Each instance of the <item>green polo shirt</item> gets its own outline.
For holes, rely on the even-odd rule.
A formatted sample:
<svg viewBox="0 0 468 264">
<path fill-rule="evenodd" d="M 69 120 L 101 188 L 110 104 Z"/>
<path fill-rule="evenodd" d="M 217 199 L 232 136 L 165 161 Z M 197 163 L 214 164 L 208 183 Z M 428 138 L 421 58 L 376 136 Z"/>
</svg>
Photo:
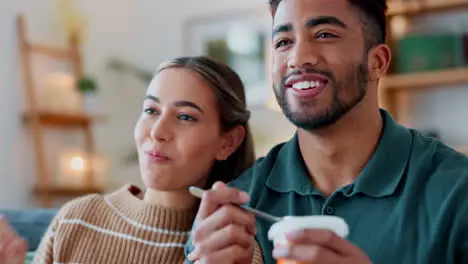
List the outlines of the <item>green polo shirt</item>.
<svg viewBox="0 0 468 264">
<path fill-rule="evenodd" d="M 230 185 L 248 192 L 251 197 L 249 205 L 258 209 L 278 216 L 295 215 L 336 215 L 344 218 L 350 226 L 350 232 L 347 239 L 359 247 L 369 256 L 373 263 L 380 264 L 408 263 L 413 264 L 437 264 L 468 263 L 468 157 L 453 150 L 435 139 L 426 137 L 414 130 L 410 130 L 397 124 L 387 112 L 381 110 L 384 123 L 383 132 L 378 146 L 371 159 L 354 183 L 341 188 L 327 198 L 311 184 L 307 171 L 298 146 L 297 135 L 285 143 L 276 146 L 263 158 Z M 258 218 L 257 223 L 258 230 L 257 239 L 261 247 L 266 264 L 275 263 L 271 253 L 273 246 L 266 236 L 271 223 Z"/>
</svg>

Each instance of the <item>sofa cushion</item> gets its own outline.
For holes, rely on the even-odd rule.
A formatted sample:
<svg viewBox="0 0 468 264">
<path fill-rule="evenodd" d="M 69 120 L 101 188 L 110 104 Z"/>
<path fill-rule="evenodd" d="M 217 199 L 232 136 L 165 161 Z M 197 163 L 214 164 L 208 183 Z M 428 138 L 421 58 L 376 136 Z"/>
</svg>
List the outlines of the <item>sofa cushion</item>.
<svg viewBox="0 0 468 264">
<path fill-rule="evenodd" d="M 28 241 L 29 251 L 33 251 L 37 249 L 42 237 L 46 231 L 52 220 L 57 212 L 57 209 L 0 209 L 0 215 L 5 216 L 8 221 L 19 235 Z"/>
</svg>

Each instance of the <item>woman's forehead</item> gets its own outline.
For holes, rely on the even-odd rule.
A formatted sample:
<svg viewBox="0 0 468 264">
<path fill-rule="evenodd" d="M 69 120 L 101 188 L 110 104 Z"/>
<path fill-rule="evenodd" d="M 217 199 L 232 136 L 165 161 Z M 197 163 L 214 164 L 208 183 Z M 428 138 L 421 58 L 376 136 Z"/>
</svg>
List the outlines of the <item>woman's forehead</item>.
<svg viewBox="0 0 468 264">
<path fill-rule="evenodd" d="M 182 68 L 169 68 L 161 71 L 155 76 L 148 87 L 147 94 L 154 96 L 160 99 L 161 103 L 168 102 L 185 100 L 186 101 L 193 101 L 198 104 L 205 105 L 215 105 L 216 103 L 215 96 L 213 92 L 213 88 L 197 73 L 191 70 Z"/>
</svg>

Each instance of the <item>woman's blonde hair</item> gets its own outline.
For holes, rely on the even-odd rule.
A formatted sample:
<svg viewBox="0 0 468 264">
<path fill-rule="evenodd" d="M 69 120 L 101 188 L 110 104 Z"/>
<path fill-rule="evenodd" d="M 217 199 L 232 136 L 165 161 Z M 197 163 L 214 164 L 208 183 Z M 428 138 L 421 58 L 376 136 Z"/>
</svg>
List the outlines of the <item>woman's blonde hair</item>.
<svg viewBox="0 0 468 264">
<path fill-rule="evenodd" d="M 237 150 L 225 160 L 221 161 L 216 161 L 208 179 L 206 187 L 210 187 L 214 182 L 219 181 L 228 182 L 238 177 L 244 171 L 252 166 L 255 160 L 255 155 L 253 139 L 248 123 L 251 113 L 247 110 L 244 85 L 237 73 L 227 65 L 214 59 L 204 56 L 195 56 L 193 57 L 182 57 L 176 58 L 162 64 L 158 69 L 157 73 L 169 68 L 181 68 L 191 70 L 200 75 L 212 89 L 217 101 L 219 112 L 219 116 L 221 127 L 224 131 L 228 131 L 238 125 L 244 126 L 245 132 L 245 136 L 243 141 Z"/>
</svg>

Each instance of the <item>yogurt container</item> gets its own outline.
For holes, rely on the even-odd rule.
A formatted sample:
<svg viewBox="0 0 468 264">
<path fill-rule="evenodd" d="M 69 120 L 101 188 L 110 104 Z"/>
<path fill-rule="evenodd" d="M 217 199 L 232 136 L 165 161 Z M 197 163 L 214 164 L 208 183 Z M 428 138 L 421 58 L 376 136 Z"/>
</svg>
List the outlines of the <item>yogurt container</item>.
<svg viewBox="0 0 468 264">
<path fill-rule="evenodd" d="M 297 231 L 303 229 L 325 229 L 334 232 L 339 236 L 343 238 L 347 236 L 349 232 L 348 224 L 343 220 L 345 219 L 335 216 L 331 216 L 316 215 L 312 216 L 290 216 L 286 217 L 282 220 L 272 225 L 268 232 L 268 238 L 272 241 L 275 246 L 280 245 L 288 245 L 289 242 L 286 239 L 286 234 L 292 232 Z M 295 261 L 291 261 L 284 259 L 278 259 L 276 264 L 302 264 Z"/>
</svg>

